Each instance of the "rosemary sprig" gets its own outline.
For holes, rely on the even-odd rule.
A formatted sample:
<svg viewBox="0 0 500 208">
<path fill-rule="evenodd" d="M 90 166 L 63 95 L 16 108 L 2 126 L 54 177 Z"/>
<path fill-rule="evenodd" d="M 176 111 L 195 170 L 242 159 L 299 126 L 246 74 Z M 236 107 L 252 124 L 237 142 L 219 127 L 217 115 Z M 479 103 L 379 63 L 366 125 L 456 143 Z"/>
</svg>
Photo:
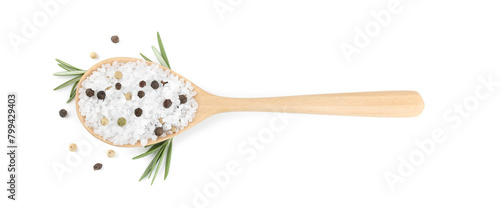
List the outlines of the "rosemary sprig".
<svg viewBox="0 0 500 208">
<path fill-rule="evenodd" d="M 55 88 L 54 89 L 54 90 L 58 90 L 71 85 L 72 84 L 77 83 L 79 80 L 80 76 L 76 76 L 78 77 L 73 77 L 75 78 L 68 80 L 70 81 L 65 82 L 57 87 Z"/>
<path fill-rule="evenodd" d="M 164 179 L 165 181 L 167 177 L 169 172 L 170 162 L 171 157 L 172 149 L 173 138 L 171 138 L 170 140 L 169 138 L 168 144 L 168 148 L 166 157 L 165 170 Z"/>
<path fill-rule="evenodd" d="M 139 54 L 147 61 L 153 62 L 151 60 L 141 53 Z"/>
<path fill-rule="evenodd" d="M 64 71 L 60 72 L 57 72 L 52 75 L 56 76 L 66 76 L 81 75 L 85 73 L 85 71 Z"/>
<path fill-rule="evenodd" d="M 162 151 L 158 161 L 156 165 L 156 168 L 155 173 L 152 180 L 151 185 L 153 184 L 160 168 L 161 168 L 162 163 L 165 153 L 165 151 L 166 147 L 164 146 L 163 145 L 161 151 Z"/>
<path fill-rule="evenodd" d="M 163 58 L 161 54 L 156 48 L 157 47 L 152 46 L 152 49 L 155 55 L 159 61 L 162 66 L 168 67 L 168 66 Z"/>
<path fill-rule="evenodd" d="M 161 54 L 161 56 L 163 60 L 165 63 L 165 65 L 164 66 L 169 68 L 170 70 L 170 67 L 168 59 L 166 55 L 166 53 L 160 36 L 159 32 L 157 32 L 157 37 L 160 50 Z"/>
<path fill-rule="evenodd" d="M 68 100 L 67 101 L 68 104 L 73 98 L 74 100 L 74 98 L 76 94 L 76 87 L 78 82 L 75 82 L 73 85 L 73 86 L 70 92 L 70 96 Z"/>
<path fill-rule="evenodd" d="M 67 101 L 68 104 L 71 100 L 73 100 L 76 94 L 76 87 L 79 81 L 83 75 L 86 71 L 75 67 L 65 62 L 58 59 L 55 60 L 58 62 L 58 66 L 59 66 L 67 71 L 63 71 L 54 73 L 54 76 L 74 76 L 73 78 L 54 88 L 54 90 L 58 90 L 64 88 L 68 86 L 73 85 L 71 90 L 70 93 L 69 99 Z"/>
<path fill-rule="evenodd" d="M 146 156 L 151 154 L 157 151 L 161 146 L 162 148 L 161 143 L 158 143 L 152 146 L 151 147 L 149 150 L 144 153 L 137 156 L 131 159 L 139 159 Z"/>
<path fill-rule="evenodd" d="M 60 66 L 63 65 L 71 69 L 72 70 L 77 70 L 84 71 L 84 70 L 77 68 L 59 59 L 56 59 L 56 61 L 60 63 Z"/>
<path fill-rule="evenodd" d="M 150 177 L 154 173 L 151 185 L 153 184 L 161 166 L 162 166 L 163 158 L 165 158 L 165 166 L 164 181 L 168 176 L 171 158 L 173 137 L 165 141 L 157 143 L 157 144 L 150 146 L 148 151 L 133 158 L 134 159 L 138 159 L 155 153 L 155 155 L 150 163 L 139 180 L 139 181 L 143 180 L 146 176 Z M 161 65 L 170 69 L 170 66 L 164 48 L 160 35 L 157 31 L 157 37 L 160 50 L 159 52 L 153 45 L 152 47 L 153 52 Z M 146 61 L 152 61 L 143 54 L 141 52 L 140 54 Z"/>
<path fill-rule="evenodd" d="M 153 159 L 147 167 L 143 174 L 139 180 L 140 181 L 144 178 L 152 173 L 153 169 L 153 168 L 157 166 L 158 159 L 163 155 L 163 151 L 165 146 L 160 145 L 162 146 L 161 147 L 157 152 L 157 153 Z"/>
</svg>

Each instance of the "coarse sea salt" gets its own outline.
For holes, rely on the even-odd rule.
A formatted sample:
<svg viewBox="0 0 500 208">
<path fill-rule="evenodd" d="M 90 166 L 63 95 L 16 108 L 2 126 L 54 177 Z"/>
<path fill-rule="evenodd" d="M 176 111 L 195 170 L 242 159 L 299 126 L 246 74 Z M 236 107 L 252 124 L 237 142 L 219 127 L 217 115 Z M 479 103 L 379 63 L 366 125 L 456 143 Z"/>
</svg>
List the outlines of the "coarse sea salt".
<svg viewBox="0 0 500 208">
<path fill-rule="evenodd" d="M 85 116 L 85 125 L 91 128 L 97 134 L 116 145 L 135 144 L 139 141 L 143 146 L 147 144 L 149 139 L 156 141 L 155 129 L 160 126 L 165 132 L 159 137 L 164 137 L 168 134 L 172 134 L 183 129 L 192 121 L 196 114 L 198 104 L 194 98 L 196 94 L 191 83 L 162 68 L 155 64 L 149 65 L 145 61 L 127 62 L 115 62 L 111 64 L 102 65 L 82 82 L 82 86 L 79 90 L 79 110 L 82 116 Z M 97 99 L 97 94 L 101 90 L 107 94 L 104 100 Z M 122 116 L 128 122 L 123 126 L 119 126 L 117 122 Z M 172 103 L 171 107 L 165 108 L 163 103 L 168 98 Z M 142 115 L 137 117 L 134 113 L 137 108 L 142 108 Z M 95 93 L 90 98 L 86 93 L 86 89 L 92 89 Z M 153 89 L 151 84 L 154 80 L 159 83 L 158 89 Z M 119 70 L 123 75 L 119 80 L 113 75 Z M 100 123 L 104 116 L 109 122 L 105 126 Z M 187 101 L 181 105 L 180 97 L 186 95 Z M 125 97 L 125 93 L 131 93 L 132 97 L 129 101 Z M 146 95 L 141 98 L 137 95 L 139 91 L 143 91 Z M 140 88 L 139 84 L 142 81 L 146 81 L 146 86 Z M 116 82 L 121 84 L 121 89 L 115 89 Z"/>
</svg>

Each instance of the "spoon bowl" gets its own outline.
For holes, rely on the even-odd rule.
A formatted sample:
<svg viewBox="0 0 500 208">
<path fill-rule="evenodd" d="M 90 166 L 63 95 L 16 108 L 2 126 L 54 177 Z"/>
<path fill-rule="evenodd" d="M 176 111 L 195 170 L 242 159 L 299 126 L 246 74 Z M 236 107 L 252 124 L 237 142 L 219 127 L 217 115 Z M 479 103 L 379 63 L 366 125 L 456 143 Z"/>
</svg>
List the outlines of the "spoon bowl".
<svg viewBox="0 0 500 208">
<path fill-rule="evenodd" d="M 424 103 L 419 93 L 412 91 L 392 91 L 370 92 L 344 93 L 311 95 L 264 98 L 230 98 L 218 96 L 208 93 L 191 82 L 193 89 L 197 94 L 194 97 L 198 104 L 198 109 L 195 117 L 185 128 L 173 134 L 169 134 L 165 137 L 160 137 L 155 141 L 149 140 L 147 145 L 151 145 L 174 137 L 191 128 L 212 115 L 225 112 L 244 111 L 255 111 L 316 114 L 352 116 L 387 117 L 409 117 L 418 116 L 422 111 L 424 107 Z M 94 65 L 83 75 L 78 84 L 75 98 L 76 102 L 76 110 L 79 120 L 92 135 L 103 142 L 116 146 L 125 147 L 138 147 L 142 146 L 139 141 L 135 144 L 116 145 L 95 133 L 93 129 L 85 125 L 85 116 L 82 116 L 79 110 L 79 91 L 82 86 L 82 82 L 95 71 L 104 64 L 111 64 L 116 61 L 119 62 L 127 62 L 144 61 L 143 59 L 124 57 L 117 57 L 104 60 Z M 190 82 L 189 80 L 173 71 L 170 72 Z M 160 66 L 164 71 L 169 69 L 166 67 Z M 145 61 L 150 65 L 156 63 Z"/>
</svg>

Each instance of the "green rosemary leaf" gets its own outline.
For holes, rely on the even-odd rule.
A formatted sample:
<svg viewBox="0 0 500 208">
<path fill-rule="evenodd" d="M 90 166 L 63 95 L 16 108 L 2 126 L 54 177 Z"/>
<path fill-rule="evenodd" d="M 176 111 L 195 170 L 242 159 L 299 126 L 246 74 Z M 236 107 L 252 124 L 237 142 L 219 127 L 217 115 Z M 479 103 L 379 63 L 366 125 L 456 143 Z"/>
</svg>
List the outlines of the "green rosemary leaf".
<svg viewBox="0 0 500 208">
<path fill-rule="evenodd" d="M 157 166 L 159 160 L 163 155 L 164 149 L 165 151 L 165 146 L 162 146 L 158 152 L 157 151 L 157 155 L 158 157 L 153 160 L 155 160 L 154 165 L 153 165 L 149 174 L 148 179 L 149 179 Z"/>
<path fill-rule="evenodd" d="M 56 76 L 66 76 L 81 75 L 85 73 L 85 71 L 64 71 L 60 72 L 57 72 L 52 75 Z"/>
<path fill-rule="evenodd" d="M 141 53 L 140 54 L 146 61 L 153 62 L 151 60 Z"/>
<path fill-rule="evenodd" d="M 67 103 L 71 102 L 74 98 L 76 94 L 70 94 L 70 96 L 68 100 L 67 99 Z"/>
<path fill-rule="evenodd" d="M 147 145 L 143 147 L 145 148 L 159 146 L 164 142 L 159 142 L 159 143 Z"/>
<path fill-rule="evenodd" d="M 162 150 L 160 149 L 147 167 L 143 174 L 139 180 L 140 181 L 146 177 L 150 172 L 151 170 L 152 172 L 153 165 L 155 165 L 157 160 L 160 155 L 161 154 L 158 154 L 162 152 L 158 152 Z"/>
<path fill-rule="evenodd" d="M 170 164 L 172 149 L 173 143 L 172 145 L 173 141 L 173 138 L 169 139 L 168 149 L 166 155 L 165 172 L 164 176 L 164 180 L 166 180 L 167 176 L 168 176 Z"/>
<path fill-rule="evenodd" d="M 157 167 L 155 166 L 149 171 L 148 180 L 150 178 L 153 172 L 154 167 Z"/>
<path fill-rule="evenodd" d="M 160 36 L 159 32 L 157 32 L 157 36 L 159 47 L 161 54 L 161 55 L 163 59 L 166 64 L 166 65 L 170 70 L 170 67 L 168 59 L 166 55 L 166 53 Z"/>
<path fill-rule="evenodd" d="M 160 148 L 162 143 L 158 143 L 154 145 L 149 149 L 149 150 L 144 153 L 134 157 L 133 159 L 132 157 L 133 160 L 142 158 L 149 155 L 153 153 L 159 148 Z"/>
<path fill-rule="evenodd" d="M 156 48 L 157 47 L 152 46 L 153 51 L 158 60 L 162 66 L 167 67 L 168 67 L 168 66 L 163 59 L 160 53 Z"/>
<path fill-rule="evenodd" d="M 75 67 L 59 59 L 55 59 L 56 61 L 65 66 L 69 68 L 72 68 L 74 70 L 79 70 L 83 71 L 84 70 Z"/>
<path fill-rule="evenodd" d="M 150 175 L 151 171 L 151 169 L 146 169 L 141 177 L 139 181 L 143 180 L 146 176 Z M 152 160 L 151 162 L 153 162 Z"/>
<path fill-rule="evenodd" d="M 75 82 L 71 90 L 69 99 L 67 101 L 68 104 L 71 100 L 73 100 L 76 94 L 76 87 L 78 83 L 79 82 Z"/>
<path fill-rule="evenodd" d="M 67 71 L 74 71 L 74 69 L 62 64 L 58 64 L 58 66 L 59 66 Z"/>
<path fill-rule="evenodd" d="M 163 159 L 164 154 L 165 156 L 165 151 L 166 147 L 164 146 L 163 145 L 161 156 L 159 157 L 159 161 L 157 162 L 156 169 L 155 173 L 152 180 L 151 185 L 153 184 L 158 173 L 161 167 Z"/>
<path fill-rule="evenodd" d="M 78 77 L 75 77 L 64 83 L 53 89 L 56 90 L 61 89 L 75 83 L 76 82 L 78 82 L 80 80 L 81 76 L 76 76 Z"/>
</svg>

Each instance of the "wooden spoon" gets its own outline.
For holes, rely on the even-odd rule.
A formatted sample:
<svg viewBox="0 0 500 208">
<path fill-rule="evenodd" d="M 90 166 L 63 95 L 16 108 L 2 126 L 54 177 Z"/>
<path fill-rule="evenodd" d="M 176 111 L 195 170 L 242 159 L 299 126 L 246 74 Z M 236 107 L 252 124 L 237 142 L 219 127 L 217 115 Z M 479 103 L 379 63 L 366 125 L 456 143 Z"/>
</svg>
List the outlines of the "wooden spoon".
<svg viewBox="0 0 500 208">
<path fill-rule="evenodd" d="M 412 91 L 393 91 L 371 92 L 346 93 L 311 95 L 279 97 L 267 98 L 230 98 L 217 96 L 209 93 L 203 90 L 191 82 L 194 89 L 198 94 L 194 97 L 200 106 L 194 119 L 182 131 L 159 138 L 155 141 L 149 140 L 148 145 L 155 144 L 176 136 L 189 129 L 210 116 L 220 113 L 238 111 L 258 111 L 315 114 L 353 116 L 388 117 L 411 117 L 419 115 L 425 106 L 419 93 Z M 80 80 L 77 87 L 76 98 L 76 111 L 81 122 L 90 133 L 95 137 L 106 143 L 113 145 L 113 143 L 94 133 L 93 129 L 85 125 L 85 117 L 81 115 L 78 104 L 80 95 L 79 90 L 83 81 L 96 70 L 104 64 L 111 64 L 115 61 L 120 62 L 134 62 L 142 59 L 123 57 L 117 57 L 104 60 L 96 64 L 85 73 Z M 114 146 L 129 147 L 138 147 L 142 146 L 139 141 L 135 144 L 117 145 Z M 186 78 L 172 71 L 172 73 L 188 81 Z M 165 71 L 168 68 L 161 66 Z M 148 64 L 156 64 L 149 61 Z"/>
</svg>

